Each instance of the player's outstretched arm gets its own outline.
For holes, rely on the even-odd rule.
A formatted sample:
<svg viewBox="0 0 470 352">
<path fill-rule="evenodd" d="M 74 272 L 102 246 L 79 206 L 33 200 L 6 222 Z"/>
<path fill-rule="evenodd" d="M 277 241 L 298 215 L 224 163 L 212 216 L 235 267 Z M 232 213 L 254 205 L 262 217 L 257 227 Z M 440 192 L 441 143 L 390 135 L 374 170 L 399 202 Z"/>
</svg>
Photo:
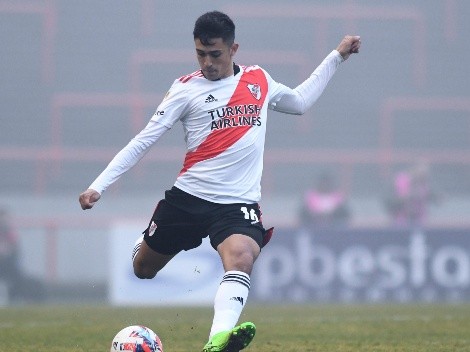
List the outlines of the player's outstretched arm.
<svg viewBox="0 0 470 352">
<path fill-rule="evenodd" d="M 90 209 L 93 207 L 96 202 L 100 199 L 101 195 L 95 190 L 91 189 L 88 189 L 79 195 L 79 200 L 82 210 Z"/>
<path fill-rule="evenodd" d="M 282 92 L 282 96 L 278 101 L 270 106 L 273 110 L 289 114 L 302 115 L 314 104 L 321 95 L 338 67 L 342 62 L 348 59 L 351 54 L 358 53 L 361 45 L 360 36 L 356 36 L 346 35 L 339 44 L 336 49 L 329 54 L 308 78 L 294 89 L 286 88 Z"/>
<path fill-rule="evenodd" d="M 360 48 L 361 44 L 360 36 L 356 36 L 346 35 L 340 43 L 336 49 L 341 55 L 345 61 L 346 60 L 347 60 L 351 54 L 356 53 L 358 53 Z"/>
</svg>

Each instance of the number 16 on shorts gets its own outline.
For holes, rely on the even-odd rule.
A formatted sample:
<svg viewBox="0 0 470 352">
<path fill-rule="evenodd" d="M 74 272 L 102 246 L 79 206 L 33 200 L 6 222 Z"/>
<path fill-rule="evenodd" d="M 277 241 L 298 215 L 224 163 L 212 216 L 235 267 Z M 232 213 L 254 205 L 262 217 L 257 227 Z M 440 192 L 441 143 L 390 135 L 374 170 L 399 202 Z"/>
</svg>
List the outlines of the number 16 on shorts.
<svg viewBox="0 0 470 352">
<path fill-rule="evenodd" d="M 248 208 L 246 206 L 242 206 L 240 209 L 244 215 L 244 218 L 247 220 L 251 220 L 251 224 L 255 224 L 259 222 L 259 219 L 255 209 L 253 208 L 252 207 L 249 211 Z"/>
</svg>

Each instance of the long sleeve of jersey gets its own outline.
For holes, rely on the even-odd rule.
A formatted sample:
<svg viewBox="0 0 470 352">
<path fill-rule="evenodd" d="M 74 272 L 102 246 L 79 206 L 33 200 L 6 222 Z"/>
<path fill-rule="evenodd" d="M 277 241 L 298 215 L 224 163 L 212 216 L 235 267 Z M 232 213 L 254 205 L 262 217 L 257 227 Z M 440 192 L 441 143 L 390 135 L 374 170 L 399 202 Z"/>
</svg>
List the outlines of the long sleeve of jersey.
<svg viewBox="0 0 470 352">
<path fill-rule="evenodd" d="M 282 88 L 282 92 L 277 98 L 270 102 L 270 109 L 284 113 L 300 115 L 305 113 L 317 100 L 321 95 L 340 64 L 344 61 L 342 57 L 338 51 L 333 50 L 322 62 L 306 80 L 294 89 L 289 88 L 281 84 Z"/>
<path fill-rule="evenodd" d="M 274 81 L 267 72 L 256 66 L 241 66 L 241 71 L 236 75 L 215 81 L 206 80 L 200 71 L 181 77 L 175 81 L 147 126 L 122 149 L 89 187 L 101 194 L 113 183 L 140 161 L 158 139 L 178 121 L 182 123 L 185 136 L 187 152 L 183 168 L 177 178 L 175 185 L 184 191 L 206 200 L 218 203 L 257 202 L 260 198 L 260 184 L 268 107 L 274 110 L 291 114 L 302 114 L 314 104 L 343 60 L 339 52 L 333 50 L 303 83 L 293 89 Z"/>
<path fill-rule="evenodd" d="M 169 128 L 161 123 L 151 120 L 145 128 L 128 143 L 112 160 L 105 169 L 88 188 L 95 190 L 100 194 L 106 190 L 109 186 L 120 178 L 120 176 L 133 167 L 139 160 L 143 158 L 150 148 Z"/>
</svg>

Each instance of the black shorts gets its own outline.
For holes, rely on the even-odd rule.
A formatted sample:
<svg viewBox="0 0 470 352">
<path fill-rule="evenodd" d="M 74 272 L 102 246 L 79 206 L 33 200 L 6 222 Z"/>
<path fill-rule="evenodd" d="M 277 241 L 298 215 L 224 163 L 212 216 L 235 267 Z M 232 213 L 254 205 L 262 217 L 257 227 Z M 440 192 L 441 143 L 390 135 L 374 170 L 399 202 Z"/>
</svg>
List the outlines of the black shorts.
<svg viewBox="0 0 470 352">
<path fill-rule="evenodd" d="M 262 248 L 269 240 L 272 230 L 265 231 L 261 221 L 261 213 L 258 203 L 250 204 L 239 203 L 233 204 L 217 204 L 203 200 L 173 187 L 171 190 L 165 192 L 165 198 L 159 202 L 154 212 L 148 227 L 143 233 L 144 239 L 150 248 L 161 254 L 171 255 L 176 254 L 182 250 L 189 250 L 197 247 L 202 244 L 202 239 L 209 236 L 211 244 L 214 249 L 228 237 L 233 234 L 243 234 L 253 238 Z"/>
</svg>

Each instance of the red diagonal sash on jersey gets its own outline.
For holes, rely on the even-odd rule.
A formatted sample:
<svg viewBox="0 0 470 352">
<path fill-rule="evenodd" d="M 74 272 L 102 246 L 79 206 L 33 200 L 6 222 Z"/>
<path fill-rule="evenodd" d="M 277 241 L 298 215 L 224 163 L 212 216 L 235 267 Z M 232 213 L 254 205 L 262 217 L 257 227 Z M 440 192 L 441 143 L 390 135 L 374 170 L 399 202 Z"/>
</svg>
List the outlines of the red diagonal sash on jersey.
<svg viewBox="0 0 470 352">
<path fill-rule="evenodd" d="M 242 138 L 247 131 L 253 126 L 250 125 L 241 125 L 243 126 L 232 127 L 213 130 L 201 144 L 193 151 L 187 152 L 183 167 L 178 176 L 180 176 L 190 169 L 194 165 L 199 162 L 212 158 L 222 153 Z M 234 92 L 227 105 L 233 107 L 237 105 L 252 104 L 256 104 L 262 106 L 266 97 L 268 89 L 266 77 L 261 69 L 255 69 L 255 70 L 244 72 Z M 261 90 L 261 96 L 258 101 L 247 85 L 251 83 L 258 84 Z"/>
</svg>

